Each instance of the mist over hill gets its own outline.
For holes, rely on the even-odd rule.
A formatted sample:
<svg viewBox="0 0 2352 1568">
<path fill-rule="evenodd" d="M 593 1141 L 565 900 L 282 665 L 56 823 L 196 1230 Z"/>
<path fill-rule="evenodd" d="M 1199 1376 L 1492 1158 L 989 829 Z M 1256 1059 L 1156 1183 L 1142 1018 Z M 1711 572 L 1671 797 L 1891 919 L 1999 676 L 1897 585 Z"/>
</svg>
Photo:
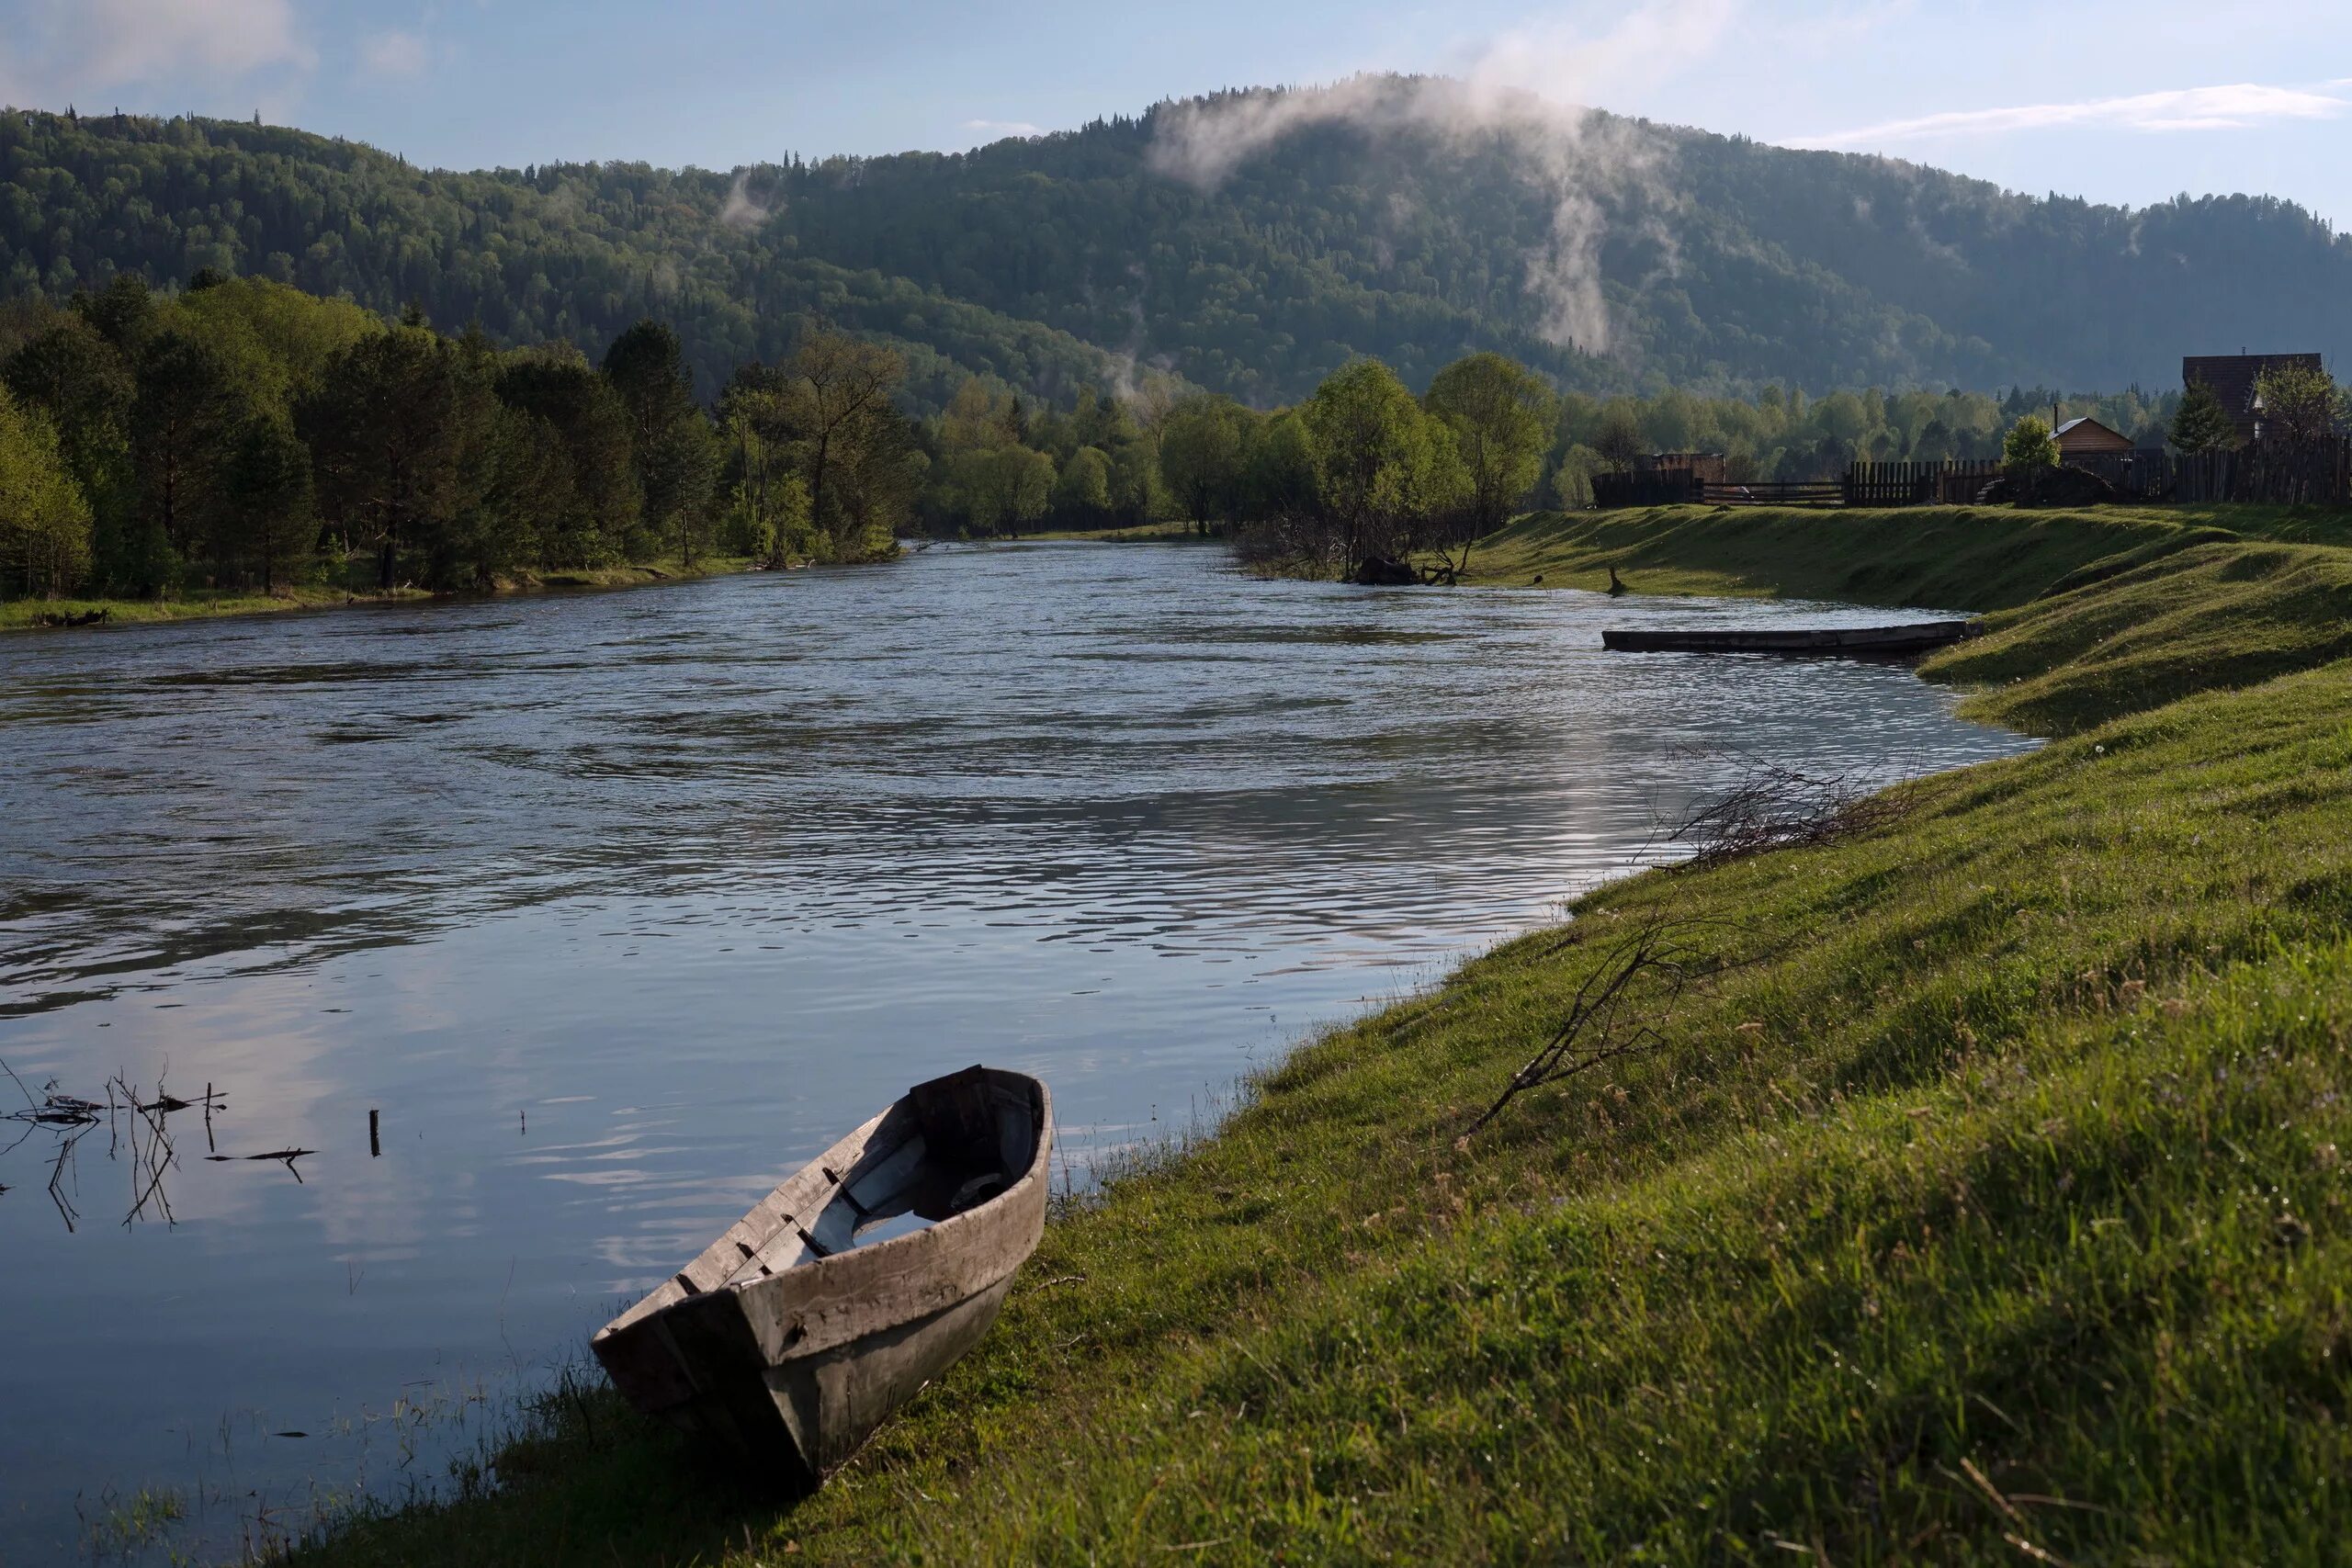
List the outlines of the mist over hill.
<svg viewBox="0 0 2352 1568">
<path fill-rule="evenodd" d="M 1796 151 L 1555 106 L 1434 78 L 1364 77 L 1326 88 L 1234 93 L 960 153 L 784 161 L 726 173 L 609 163 L 444 173 L 338 139 L 239 122 L 11 112 L 0 123 L 0 293 L 58 297 L 133 268 L 166 283 L 205 267 L 274 277 L 390 312 L 413 300 L 447 327 L 476 321 L 501 342 L 573 339 L 593 354 L 639 315 L 674 321 L 707 390 L 739 359 L 780 355 L 812 315 L 896 343 L 909 354 L 916 401 L 935 404 L 968 371 L 1052 400 L 1155 368 L 1261 405 L 1295 399 L 1352 355 L 1378 355 L 1416 385 L 1465 350 L 1498 348 L 1577 389 L 1696 388 L 2171 384 L 2183 353 L 2338 348 L 2352 337 L 2352 243 L 2293 203 L 2264 196 L 2186 198 L 2139 210 L 2008 193 L 1983 182 L 1877 157 Z"/>
</svg>

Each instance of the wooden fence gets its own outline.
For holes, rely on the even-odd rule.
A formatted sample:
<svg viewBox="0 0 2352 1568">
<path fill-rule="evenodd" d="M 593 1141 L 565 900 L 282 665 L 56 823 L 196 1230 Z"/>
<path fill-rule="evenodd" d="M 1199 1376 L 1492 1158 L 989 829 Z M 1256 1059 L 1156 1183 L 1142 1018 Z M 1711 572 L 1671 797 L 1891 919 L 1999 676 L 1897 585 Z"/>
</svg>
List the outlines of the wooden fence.
<svg viewBox="0 0 2352 1568">
<path fill-rule="evenodd" d="M 1833 506 L 1845 504 L 1843 485 L 1838 480 L 1813 481 L 1757 481 L 1744 484 L 1709 483 L 1702 486 L 1699 500 L 1710 505 Z"/>
<path fill-rule="evenodd" d="M 1593 474 L 1591 482 L 1595 505 L 1601 509 L 1687 504 L 1701 502 L 1707 486 L 1697 471 L 1686 468 L 1668 468 L 1642 471 Z"/>
<path fill-rule="evenodd" d="M 1965 504 L 1973 502 L 1987 485 L 2001 477 L 2003 466 L 1996 460 L 1931 462 L 1857 462 L 1849 467 L 1842 487 L 1847 505 L 1881 507 L 1933 504 Z"/>
<path fill-rule="evenodd" d="M 2352 436 L 2294 448 L 2261 447 L 2180 457 L 2165 449 L 2078 456 L 2067 464 L 2102 477 L 2124 498 L 2148 503 L 2252 503 L 2352 507 Z M 1726 483 L 1684 468 L 1593 476 L 1594 502 L 1602 508 L 1677 504 L 1887 507 L 1973 503 L 2005 472 L 1999 460 L 1981 459 L 1939 463 L 1854 463 L 1839 479 Z"/>
<path fill-rule="evenodd" d="M 2235 502 L 2332 506 L 2352 505 L 2352 438 L 2341 438 L 2294 448 L 2255 447 L 2177 459 L 2166 499 L 2190 503 Z"/>
</svg>

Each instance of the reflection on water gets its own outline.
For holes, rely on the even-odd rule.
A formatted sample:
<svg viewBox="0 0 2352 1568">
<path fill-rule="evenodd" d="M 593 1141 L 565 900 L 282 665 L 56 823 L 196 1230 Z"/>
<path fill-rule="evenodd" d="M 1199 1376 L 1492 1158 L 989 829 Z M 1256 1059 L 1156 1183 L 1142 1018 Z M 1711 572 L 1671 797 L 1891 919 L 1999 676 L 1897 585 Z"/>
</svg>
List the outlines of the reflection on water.
<svg viewBox="0 0 2352 1568">
<path fill-rule="evenodd" d="M 385 1412 L 575 1349 L 618 1299 L 648 1289 L 798 1163 L 917 1080 L 983 1058 L 1051 1080 L 1070 1158 L 1187 1122 L 1214 1093 L 1317 1024 L 1402 993 L 1628 863 L 1657 824 L 1756 758 L 1829 773 L 1949 767 L 2021 744 L 1950 718 L 1946 699 L 1891 666 L 1602 654 L 1601 622 L 1692 615 L 1691 604 L 1573 594 L 1356 590 L 1238 579 L 1209 550 L 1064 546 L 930 552 L 882 570 L 755 577 L 537 602 L 423 605 L 0 642 L 0 1057 L 28 1086 L 103 1100 L 106 1083 L 215 1087 L 204 1156 L 171 1112 L 168 1153 L 74 1152 L 71 1232 L 46 1196 L 53 1131 L 0 1157 L 0 1410 L 45 1413 L 0 1427 L 0 1536 L 27 1562 L 75 1537 L 74 1495 L 151 1483 L 277 1506 L 325 1486 L 434 1481 L 444 1455 Z M 1849 619 L 1815 606 L 1705 605 L 1716 622 Z M 170 1206 L 118 1225 L 159 1157 Z"/>
</svg>

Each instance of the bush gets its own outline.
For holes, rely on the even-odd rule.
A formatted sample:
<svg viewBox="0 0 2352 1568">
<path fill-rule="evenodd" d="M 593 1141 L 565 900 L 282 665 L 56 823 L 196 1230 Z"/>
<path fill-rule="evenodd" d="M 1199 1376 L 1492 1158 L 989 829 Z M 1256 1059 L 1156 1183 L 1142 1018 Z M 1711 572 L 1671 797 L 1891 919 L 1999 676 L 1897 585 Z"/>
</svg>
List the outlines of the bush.
<svg viewBox="0 0 2352 1568">
<path fill-rule="evenodd" d="M 2013 478 L 2024 479 L 2031 469 L 2057 467 L 2060 461 L 2059 448 L 2049 425 L 2037 416 L 2029 415 L 2018 420 L 2004 441 L 2003 460 Z"/>
</svg>

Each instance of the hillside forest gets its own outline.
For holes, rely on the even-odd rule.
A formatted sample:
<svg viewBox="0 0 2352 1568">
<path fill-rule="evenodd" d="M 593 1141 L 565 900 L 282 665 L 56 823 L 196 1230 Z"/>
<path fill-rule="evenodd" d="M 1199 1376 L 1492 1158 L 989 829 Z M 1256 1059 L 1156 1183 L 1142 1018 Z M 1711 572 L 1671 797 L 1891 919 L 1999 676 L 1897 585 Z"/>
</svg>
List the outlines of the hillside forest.
<svg viewBox="0 0 2352 1568">
<path fill-rule="evenodd" d="M 485 587 L 553 570 L 723 556 L 775 562 L 863 560 L 891 552 L 901 535 L 989 537 L 1038 529 L 1103 529 L 1171 519 L 1249 534 L 1261 552 L 1340 574 L 1419 549 L 1453 555 L 1527 505 L 1585 505 L 1593 476 L 1657 451 L 1723 450 L 1736 478 L 1832 476 L 1851 460 L 1992 457 L 2023 414 L 2086 412 L 2159 444 L 2177 398 L 1838 391 L 1819 399 L 1770 386 L 1753 397 L 1561 395 L 1535 370 L 1487 352 L 1442 367 L 1419 398 L 1380 361 L 1352 360 L 1296 405 L 1265 411 L 1155 376 L 1126 391 L 1084 385 L 1059 406 L 1025 397 L 994 376 L 966 376 L 931 416 L 907 412 L 909 367 L 894 347 L 830 329 L 808 330 L 778 359 L 731 366 L 715 399 L 697 399 L 676 331 L 650 318 L 627 327 L 594 365 L 568 342 L 501 349 L 476 325 L 448 335 L 413 307 L 394 321 L 272 281 L 204 272 L 167 292 L 130 273 L 63 303 L 21 305 L 0 320 L 0 580 L 8 594 L 161 596 L 189 588 L 276 590 L 302 582 L 447 590 Z"/>
<path fill-rule="evenodd" d="M 1381 358 L 1418 394 L 1445 363 L 1482 350 L 1517 359 L 1565 389 L 1602 396 L 1887 388 L 2173 385 L 2184 354 L 2332 349 L 2352 337 L 2352 241 L 2301 208 L 2268 197 L 2185 198 L 2136 211 L 2030 196 L 1888 159 L 1793 151 L 1639 121 L 1459 101 L 1464 89 L 1439 79 L 1366 78 L 1329 91 L 1233 93 L 959 153 L 780 160 L 724 173 L 604 162 L 462 173 L 425 170 L 364 145 L 255 123 L 55 109 L 0 115 L 0 299 L 60 304 L 133 271 L 160 289 L 202 271 L 281 282 L 390 317 L 414 304 L 436 323 L 474 323 L 502 349 L 568 342 L 593 358 L 640 319 L 669 323 L 701 398 L 715 400 L 735 365 L 780 359 L 818 320 L 897 353 L 906 410 L 936 415 L 968 377 L 994 379 L 1029 404 L 1069 408 L 1087 386 L 1132 391 L 1149 371 L 1265 410 L 1299 400 L 1351 359 Z M 1288 129 L 1238 152 L 1216 152 L 1220 129 L 1258 117 Z M 1562 214 L 1589 214 L 1575 245 L 1559 243 Z"/>
</svg>

